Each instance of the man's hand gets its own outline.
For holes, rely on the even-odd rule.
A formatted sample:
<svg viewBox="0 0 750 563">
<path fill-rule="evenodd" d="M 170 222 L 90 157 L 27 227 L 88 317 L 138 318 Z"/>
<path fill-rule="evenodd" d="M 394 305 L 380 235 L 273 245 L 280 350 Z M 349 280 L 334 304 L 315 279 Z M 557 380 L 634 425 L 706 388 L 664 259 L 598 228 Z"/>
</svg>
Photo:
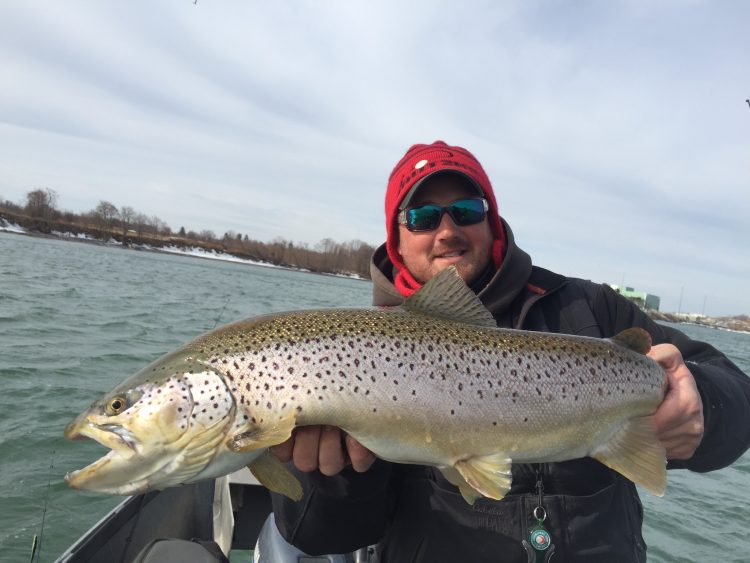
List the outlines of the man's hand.
<svg viewBox="0 0 750 563">
<path fill-rule="evenodd" d="M 349 435 L 344 434 L 342 439 L 342 432 L 339 428 L 330 426 L 303 426 L 297 428 L 289 439 L 281 444 L 270 448 L 271 452 L 283 462 L 292 460 L 299 471 L 308 472 L 318 469 L 325 475 L 330 476 L 336 475 L 346 466 L 351 464 L 353 469 L 358 472 L 364 472 L 368 470 L 375 460 L 375 455 Z"/>
<path fill-rule="evenodd" d="M 647 355 L 661 365 L 665 372 L 667 383 L 666 393 L 654 416 L 657 429 L 657 436 L 666 449 L 667 459 L 690 459 L 702 440 L 704 429 L 703 404 L 694 379 L 677 348 L 670 344 L 660 344 L 652 347 Z"/>
</svg>

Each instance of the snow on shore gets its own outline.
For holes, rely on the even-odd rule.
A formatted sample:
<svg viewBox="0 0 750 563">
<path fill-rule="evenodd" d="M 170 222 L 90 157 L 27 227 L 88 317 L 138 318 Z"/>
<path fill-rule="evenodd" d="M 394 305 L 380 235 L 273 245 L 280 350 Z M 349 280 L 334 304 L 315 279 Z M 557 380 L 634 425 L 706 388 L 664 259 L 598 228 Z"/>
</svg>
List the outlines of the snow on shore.
<svg viewBox="0 0 750 563">
<path fill-rule="evenodd" d="M 17 224 L 8 222 L 2 218 L 0 218 L 0 231 L 5 232 L 9 232 L 21 234 L 25 234 L 28 232 Z"/>
<path fill-rule="evenodd" d="M 247 264 L 252 265 L 276 268 L 281 267 L 267 262 L 259 261 L 241 258 L 227 253 L 219 252 L 212 250 L 208 250 L 198 247 L 178 247 L 173 245 L 162 247 L 154 247 L 144 244 L 143 249 L 195 257 Z"/>
</svg>

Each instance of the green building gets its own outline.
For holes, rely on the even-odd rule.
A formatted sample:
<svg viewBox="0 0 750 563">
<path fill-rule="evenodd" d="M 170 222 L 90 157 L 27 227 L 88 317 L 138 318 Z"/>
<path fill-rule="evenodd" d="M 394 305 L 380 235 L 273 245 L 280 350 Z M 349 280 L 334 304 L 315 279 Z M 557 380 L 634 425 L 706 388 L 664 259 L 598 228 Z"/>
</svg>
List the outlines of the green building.
<svg viewBox="0 0 750 563">
<path fill-rule="evenodd" d="M 610 285 L 616 292 L 632 301 L 642 309 L 649 311 L 659 311 L 660 299 L 658 296 L 649 294 L 645 292 L 639 292 L 629 287 L 622 287 L 610 284 Z"/>
</svg>

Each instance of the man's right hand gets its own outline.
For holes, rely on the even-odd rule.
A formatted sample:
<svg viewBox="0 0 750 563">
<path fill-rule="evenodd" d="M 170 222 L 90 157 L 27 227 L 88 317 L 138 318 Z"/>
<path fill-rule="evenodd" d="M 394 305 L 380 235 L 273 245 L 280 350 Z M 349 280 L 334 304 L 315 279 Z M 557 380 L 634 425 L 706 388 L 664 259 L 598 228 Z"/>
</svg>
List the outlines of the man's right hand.
<svg viewBox="0 0 750 563">
<path fill-rule="evenodd" d="M 330 426 L 302 426 L 295 429 L 291 437 L 286 441 L 270 448 L 271 452 L 283 462 L 293 460 L 295 467 L 301 471 L 308 472 L 318 469 L 325 475 L 330 476 L 338 474 L 345 466 L 350 465 L 356 472 L 366 472 L 374 462 L 375 458 L 374 454 L 349 435 L 342 432 L 339 428 Z"/>
</svg>

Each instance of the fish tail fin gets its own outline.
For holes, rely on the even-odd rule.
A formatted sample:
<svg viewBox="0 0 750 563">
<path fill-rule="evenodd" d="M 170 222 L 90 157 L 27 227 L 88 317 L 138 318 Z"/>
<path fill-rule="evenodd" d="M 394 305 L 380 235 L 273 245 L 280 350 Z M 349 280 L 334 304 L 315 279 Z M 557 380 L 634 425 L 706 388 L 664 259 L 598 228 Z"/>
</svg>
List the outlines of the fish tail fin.
<svg viewBox="0 0 750 563">
<path fill-rule="evenodd" d="M 653 415 L 631 419 L 606 443 L 593 452 L 591 456 L 612 469 L 620 473 L 635 483 L 642 486 L 656 496 L 663 496 L 666 489 L 666 453 L 664 448 L 657 438 Z"/>
</svg>

